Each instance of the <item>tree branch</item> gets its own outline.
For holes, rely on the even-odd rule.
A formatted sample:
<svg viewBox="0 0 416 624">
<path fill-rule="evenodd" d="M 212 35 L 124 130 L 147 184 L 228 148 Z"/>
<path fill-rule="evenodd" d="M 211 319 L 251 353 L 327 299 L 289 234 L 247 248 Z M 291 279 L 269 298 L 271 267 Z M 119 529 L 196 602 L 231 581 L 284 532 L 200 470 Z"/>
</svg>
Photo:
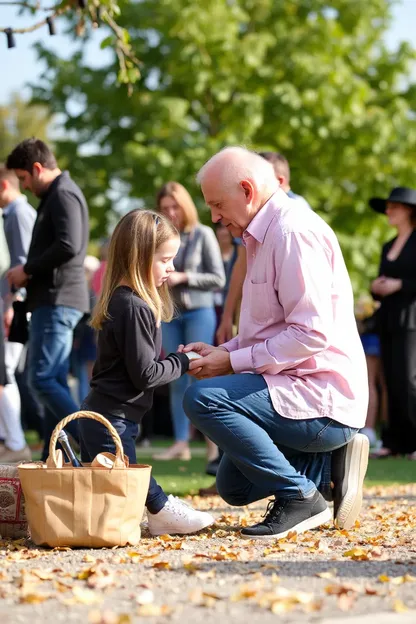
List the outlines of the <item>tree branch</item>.
<svg viewBox="0 0 416 624">
<path fill-rule="evenodd" d="M 34 31 L 38 29 L 47 24 L 47 18 L 26 28 L 12 29 L 13 34 L 20 34 L 29 33 Z M 69 8 L 67 7 L 58 10 L 47 17 L 54 18 L 65 12 Z M 10 28 L 0 28 L 0 32 L 7 32 Z"/>
<path fill-rule="evenodd" d="M 18 6 L 29 9 L 35 12 L 36 11 L 54 12 L 61 6 L 62 2 L 50 7 L 42 7 L 40 0 L 34 4 L 31 4 L 30 2 L 22 0 L 17 0 L 11 1 L 5 0 L 7 1 L 0 1 L 0 6 Z"/>
</svg>

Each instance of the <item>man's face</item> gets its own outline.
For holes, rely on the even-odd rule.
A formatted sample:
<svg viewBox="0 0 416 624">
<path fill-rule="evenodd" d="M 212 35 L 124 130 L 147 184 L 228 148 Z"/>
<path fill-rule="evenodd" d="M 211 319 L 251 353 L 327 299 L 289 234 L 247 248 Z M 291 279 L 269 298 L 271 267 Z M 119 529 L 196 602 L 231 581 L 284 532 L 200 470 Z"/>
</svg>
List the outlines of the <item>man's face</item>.
<svg viewBox="0 0 416 624">
<path fill-rule="evenodd" d="M 201 185 L 201 189 L 206 203 L 209 207 L 211 211 L 212 221 L 216 223 L 220 222 L 231 233 L 233 237 L 241 237 L 244 231 L 252 219 L 255 213 L 253 202 L 253 187 L 249 181 L 241 181 L 235 189 L 224 188 L 224 186 L 217 176 L 208 171 Z"/>
<path fill-rule="evenodd" d="M 41 171 L 34 165 L 31 173 L 25 170 L 19 169 L 15 169 L 16 176 L 18 177 L 20 185 L 23 190 L 28 190 L 38 197 L 42 196 L 44 190 L 44 186 L 41 180 Z"/>
</svg>

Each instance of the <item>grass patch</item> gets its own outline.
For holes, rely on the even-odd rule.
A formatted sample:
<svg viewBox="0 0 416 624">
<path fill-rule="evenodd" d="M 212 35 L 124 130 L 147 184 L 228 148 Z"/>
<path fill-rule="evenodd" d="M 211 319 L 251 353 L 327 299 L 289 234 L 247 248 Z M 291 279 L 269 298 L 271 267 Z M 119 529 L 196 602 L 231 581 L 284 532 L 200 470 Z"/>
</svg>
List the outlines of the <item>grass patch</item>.
<svg viewBox="0 0 416 624">
<path fill-rule="evenodd" d="M 389 459 L 376 460 L 374 459 L 369 461 L 369 465 L 366 477 L 366 485 L 370 486 L 381 485 L 407 484 L 416 482 L 416 462 L 408 460 L 404 458 L 387 458 Z"/>
<path fill-rule="evenodd" d="M 206 460 L 205 453 L 194 456 L 187 462 L 177 460 L 167 461 L 157 461 L 152 459 L 151 454 L 158 448 L 163 448 L 171 444 L 170 440 L 158 440 L 153 446 L 152 450 L 147 454 L 145 449 L 140 449 L 137 460 L 141 463 L 147 463 L 151 465 L 153 475 L 168 494 L 181 495 L 196 494 L 200 488 L 207 487 L 213 483 L 214 478 L 205 474 Z M 370 460 L 365 483 L 367 486 L 403 484 L 416 483 L 416 463 L 405 459 L 390 458 L 382 460 Z M 204 443 L 195 442 L 190 445 L 194 449 L 198 449 L 200 453 L 204 447 Z M 40 451 L 33 454 L 35 459 L 40 459 Z M 34 436 L 30 436 L 29 442 L 34 442 Z"/>
<path fill-rule="evenodd" d="M 205 474 L 206 461 L 204 457 L 193 457 L 189 462 L 173 461 L 162 462 L 153 460 L 149 457 L 140 457 L 139 462 L 152 464 L 152 473 L 156 479 L 167 493 L 178 495 L 196 494 L 199 488 L 211 485 L 214 479 Z M 416 464 L 406 459 L 370 460 L 365 485 L 370 486 L 381 485 L 408 484 L 416 481 Z"/>
</svg>

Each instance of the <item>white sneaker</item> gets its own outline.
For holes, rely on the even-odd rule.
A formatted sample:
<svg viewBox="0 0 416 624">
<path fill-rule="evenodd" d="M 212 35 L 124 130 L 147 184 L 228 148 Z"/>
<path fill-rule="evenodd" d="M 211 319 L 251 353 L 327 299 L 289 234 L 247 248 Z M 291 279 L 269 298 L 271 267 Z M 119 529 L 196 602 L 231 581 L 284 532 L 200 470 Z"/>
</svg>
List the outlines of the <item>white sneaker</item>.
<svg viewBox="0 0 416 624">
<path fill-rule="evenodd" d="M 170 494 L 168 500 L 163 508 L 156 514 L 152 514 L 148 511 L 148 527 L 152 536 L 168 534 L 190 534 L 201 530 L 209 526 L 215 522 L 214 517 L 208 513 L 195 510 L 188 504 Z"/>
</svg>

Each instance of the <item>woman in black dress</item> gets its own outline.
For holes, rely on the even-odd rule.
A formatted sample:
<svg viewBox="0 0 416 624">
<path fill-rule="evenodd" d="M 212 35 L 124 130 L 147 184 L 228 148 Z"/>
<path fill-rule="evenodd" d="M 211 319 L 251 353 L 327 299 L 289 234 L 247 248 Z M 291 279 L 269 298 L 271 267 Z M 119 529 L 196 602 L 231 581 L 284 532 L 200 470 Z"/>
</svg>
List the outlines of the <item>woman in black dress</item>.
<svg viewBox="0 0 416 624">
<path fill-rule="evenodd" d="M 370 206 L 378 212 L 385 213 L 391 226 L 396 228 L 397 236 L 383 246 L 380 265 L 379 276 L 371 285 L 371 290 L 374 297 L 381 301 L 378 316 L 381 345 L 381 352 L 388 395 L 388 424 L 383 434 L 383 446 L 376 455 L 380 457 L 399 454 L 406 455 L 411 459 L 416 460 L 416 229 L 416 190 L 403 187 L 394 188 L 388 199 L 374 198 L 370 200 Z"/>
</svg>

